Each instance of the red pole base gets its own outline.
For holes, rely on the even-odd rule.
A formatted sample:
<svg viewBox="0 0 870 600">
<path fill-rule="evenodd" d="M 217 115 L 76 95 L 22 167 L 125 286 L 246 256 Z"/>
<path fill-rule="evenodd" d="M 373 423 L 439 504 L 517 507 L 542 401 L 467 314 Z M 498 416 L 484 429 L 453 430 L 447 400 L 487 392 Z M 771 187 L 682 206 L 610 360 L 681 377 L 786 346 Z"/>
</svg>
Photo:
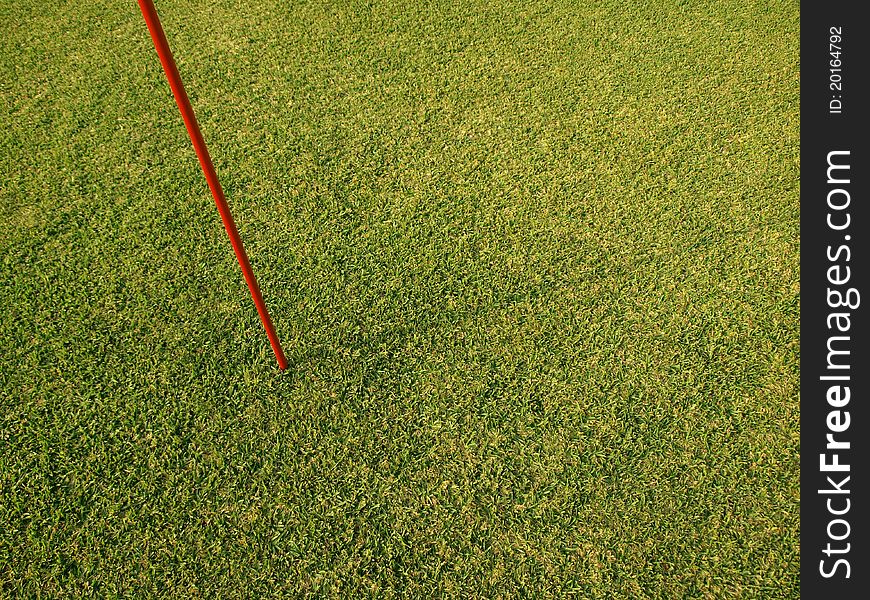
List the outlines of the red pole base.
<svg viewBox="0 0 870 600">
<path fill-rule="evenodd" d="M 230 211 L 199 127 L 191 104 L 185 90 L 152 0 L 138 0 L 139 4 L 178 106 L 202 168 L 250 291 L 260 317 L 281 370 L 287 369 L 287 361 L 272 323 L 247 255 Z"/>
</svg>

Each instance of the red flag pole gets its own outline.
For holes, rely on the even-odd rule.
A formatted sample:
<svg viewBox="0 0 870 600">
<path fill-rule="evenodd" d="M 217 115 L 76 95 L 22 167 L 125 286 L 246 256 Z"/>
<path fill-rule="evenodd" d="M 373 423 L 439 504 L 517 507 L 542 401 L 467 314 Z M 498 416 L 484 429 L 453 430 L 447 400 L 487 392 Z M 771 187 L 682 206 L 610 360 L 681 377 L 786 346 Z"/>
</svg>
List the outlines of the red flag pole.
<svg viewBox="0 0 870 600">
<path fill-rule="evenodd" d="M 230 211 L 199 127 L 191 104 L 185 90 L 152 0 L 137 0 L 142 12 L 161 62 L 202 168 L 247 283 L 281 370 L 287 369 L 287 361 L 282 349 L 237 229 Z"/>
</svg>

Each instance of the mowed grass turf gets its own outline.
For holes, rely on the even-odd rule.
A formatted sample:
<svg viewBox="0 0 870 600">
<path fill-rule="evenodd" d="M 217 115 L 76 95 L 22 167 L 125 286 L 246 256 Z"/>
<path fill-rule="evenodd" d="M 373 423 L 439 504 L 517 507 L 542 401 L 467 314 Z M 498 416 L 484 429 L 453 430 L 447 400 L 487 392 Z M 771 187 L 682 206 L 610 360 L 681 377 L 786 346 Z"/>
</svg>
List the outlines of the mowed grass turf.
<svg viewBox="0 0 870 600">
<path fill-rule="evenodd" d="M 284 374 L 277 367 L 135 2 L 0 1 L 0 258 L 0 577 L 3 597 L 191 597 L 794 598 L 799 588 L 799 115 L 798 2 L 435 2 L 161 0 L 156 4 L 291 365 Z"/>
</svg>

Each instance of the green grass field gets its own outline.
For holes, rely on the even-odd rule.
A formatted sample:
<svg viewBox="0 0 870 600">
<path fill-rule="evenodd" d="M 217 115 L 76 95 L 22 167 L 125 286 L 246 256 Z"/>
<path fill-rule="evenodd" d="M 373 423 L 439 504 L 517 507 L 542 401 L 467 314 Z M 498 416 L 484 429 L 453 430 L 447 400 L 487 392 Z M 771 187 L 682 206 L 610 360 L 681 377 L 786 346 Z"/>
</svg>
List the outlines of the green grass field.
<svg viewBox="0 0 870 600">
<path fill-rule="evenodd" d="M 135 2 L 0 0 L 0 316 L 0 578 L 3 597 L 650 598 L 795 598 L 799 587 L 799 7 L 797 2 L 655 2 L 399 1 L 157 0 L 158 9 L 291 366 L 280 374 Z"/>
</svg>

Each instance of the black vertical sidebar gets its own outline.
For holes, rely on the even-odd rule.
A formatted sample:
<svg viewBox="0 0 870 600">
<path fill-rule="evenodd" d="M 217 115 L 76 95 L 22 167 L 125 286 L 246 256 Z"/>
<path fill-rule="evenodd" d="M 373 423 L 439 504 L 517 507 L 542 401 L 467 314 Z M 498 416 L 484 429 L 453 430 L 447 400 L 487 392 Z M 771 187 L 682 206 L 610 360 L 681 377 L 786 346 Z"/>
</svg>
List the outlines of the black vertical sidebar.
<svg viewBox="0 0 870 600">
<path fill-rule="evenodd" d="M 870 506 L 870 472 L 866 455 L 870 439 L 870 374 L 868 318 L 870 291 L 867 286 L 870 259 L 867 251 L 870 222 L 868 183 L 870 176 L 866 112 L 870 107 L 865 80 L 870 74 L 868 50 L 870 23 L 859 16 L 858 2 L 815 2 L 801 2 L 801 528 L 801 597 L 839 599 L 864 598 L 870 589 L 870 531 L 867 525 Z"/>
</svg>

